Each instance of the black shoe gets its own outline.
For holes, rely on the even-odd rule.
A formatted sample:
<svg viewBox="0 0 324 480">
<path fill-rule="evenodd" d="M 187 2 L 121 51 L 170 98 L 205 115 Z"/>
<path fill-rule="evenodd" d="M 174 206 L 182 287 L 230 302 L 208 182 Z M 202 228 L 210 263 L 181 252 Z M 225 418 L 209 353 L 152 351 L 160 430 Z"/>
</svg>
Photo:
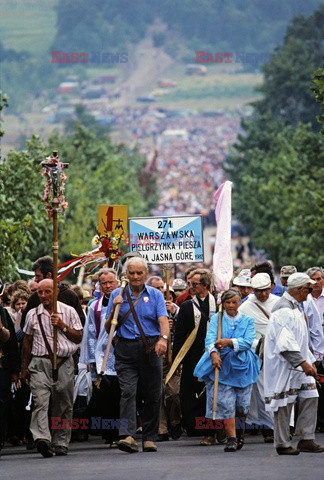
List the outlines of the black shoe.
<svg viewBox="0 0 324 480">
<path fill-rule="evenodd" d="M 38 452 L 45 458 L 49 458 L 53 456 L 53 452 L 52 447 L 49 441 L 47 440 L 37 440 L 36 443 L 36 447 Z"/>
<path fill-rule="evenodd" d="M 244 435 L 244 431 L 242 429 L 238 429 L 240 430 L 237 430 L 237 450 L 239 450 L 243 448 L 245 442 Z"/>
<path fill-rule="evenodd" d="M 232 438 L 231 438 L 229 439 L 228 439 L 226 447 L 224 449 L 225 452 L 235 452 L 238 448 L 237 449 L 238 445 L 236 439 Z"/>
<path fill-rule="evenodd" d="M 183 430 L 181 425 L 180 423 L 175 426 L 176 427 L 171 428 L 171 430 L 170 434 L 172 439 L 174 440 L 178 440 L 181 436 L 183 432 Z"/>
<path fill-rule="evenodd" d="M 276 450 L 279 456 L 280 455 L 299 455 L 300 451 L 299 450 L 294 448 L 290 446 L 291 447 L 285 447 L 287 448 L 281 447 L 277 447 Z"/>
<path fill-rule="evenodd" d="M 169 436 L 166 432 L 165 434 L 158 434 L 157 437 L 157 442 L 160 442 L 169 441 Z"/>
<path fill-rule="evenodd" d="M 64 446 L 59 445 L 55 447 L 54 452 L 55 450 L 55 455 L 58 456 L 66 456 L 68 453 L 68 448 Z"/>
</svg>

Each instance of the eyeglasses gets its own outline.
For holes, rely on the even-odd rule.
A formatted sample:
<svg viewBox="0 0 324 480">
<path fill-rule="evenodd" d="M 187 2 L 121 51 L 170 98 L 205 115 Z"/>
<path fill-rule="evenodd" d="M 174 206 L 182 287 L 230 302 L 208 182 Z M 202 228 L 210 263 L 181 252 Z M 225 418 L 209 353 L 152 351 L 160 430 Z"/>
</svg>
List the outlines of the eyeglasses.
<svg viewBox="0 0 324 480">
<path fill-rule="evenodd" d="M 304 287 L 300 287 L 299 290 L 303 289 L 307 289 L 309 294 L 310 293 L 313 291 L 313 287 L 302 286 Z"/>
<path fill-rule="evenodd" d="M 187 282 L 188 286 L 191 286 L 195 288 L 197 285 L 201 284 L 201 282 L 191 282 L 189 281 Z"/>
<path fill-rule="evenodd" d="M 254 289 L 254 293 L 265 293 L 269 291 L 270 290 L 272 289 L 270 288 L 267 288 L 263 289 Z"/>
</svg>

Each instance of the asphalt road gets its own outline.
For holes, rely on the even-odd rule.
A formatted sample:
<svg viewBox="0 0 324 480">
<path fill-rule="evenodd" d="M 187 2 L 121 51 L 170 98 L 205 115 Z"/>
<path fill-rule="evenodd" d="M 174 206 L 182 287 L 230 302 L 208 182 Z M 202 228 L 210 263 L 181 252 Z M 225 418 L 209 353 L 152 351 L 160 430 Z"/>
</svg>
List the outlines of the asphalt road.
<svg viewBox="0 0 324 480">
<path fill-rule="evenodd" d="M 295 480 L 311 478 L 318 480 L 324 480 L 324 452 L 316 454 L 302 453 L 298 456 L 278 456 L 272 444 L 264 444 L 261 436 L 247 436 L 243 449 L 234 453 L 225 453 L 222 445 L 206 447 L 199 446 L 199 437 L 182 437 L 178 440 L 158 443 L 158 453 L 138 453 L 130 454 L 108 448 L 99 437 L 93 437 L 87 442 L 70 444 L 69 454 L 65 457 L 42 458 L 36 451 L 29 452 L 23 447 L 4 446 L 0 462 L 0 480 L 106 480 L 144 480 L 187 480 L 194 479 L 245 480 Z M 316 438 L 317 443 L 324 444 L 324 434 L 318 434 Z"/>
</svg>

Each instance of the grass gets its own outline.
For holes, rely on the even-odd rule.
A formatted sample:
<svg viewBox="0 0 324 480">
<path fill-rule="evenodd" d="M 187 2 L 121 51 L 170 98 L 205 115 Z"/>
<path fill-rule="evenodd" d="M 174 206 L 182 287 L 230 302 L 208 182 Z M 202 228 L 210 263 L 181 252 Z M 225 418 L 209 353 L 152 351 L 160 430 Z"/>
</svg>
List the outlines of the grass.
<svg viewBox="0 0 324 480">
<path fill-rule="evenodd" d="M 14 49 L 18 51 L 25 50 L 35 55 L 46 54 L 54 38 L 56 30 L 56 14 L 54 8 L 58 0 L 11 0 L 6 2 L 2 0 L 1 5 L 0 25 L 1 39 L 6 49 Z"/>
<path fill-rule="evenodd" d="M 208 109 L 222 109 L 230 111 L 256 100 L 261 96 L 254 91 L 256 86 L 260 85 L 262 80 L 262 75 L 258 73 L 251 73 L 235 71 L 230 71 L 212 66 L 207 72 L 207 76 L 188 76 L 184 75 L 185 66 L 181 65 L 170 73 L 170 79 L 177 82 L 177 87 L 170 90 L 170 94 L 159 98 L 156 105 L 173 108 L 186 108 L 199 110 Z"/>
</svg>

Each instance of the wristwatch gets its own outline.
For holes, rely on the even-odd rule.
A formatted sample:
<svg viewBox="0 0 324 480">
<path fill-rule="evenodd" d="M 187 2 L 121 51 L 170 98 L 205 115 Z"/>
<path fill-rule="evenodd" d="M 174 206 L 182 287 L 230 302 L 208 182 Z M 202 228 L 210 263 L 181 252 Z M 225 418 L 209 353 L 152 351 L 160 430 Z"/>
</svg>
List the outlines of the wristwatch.
<svg viewBox="0 0 324 480">
<path fill-rule="evenodd" d="M 63 333 L 66 333 L 68 329 L 68 328 L 66 325 L 62 330 Z"/>
<path fill-rule="evenodd" d="M 168 340 L 168 336 L 166 335 L 160 335 L 160 337 L 166 340 Z"/>
</svg>

